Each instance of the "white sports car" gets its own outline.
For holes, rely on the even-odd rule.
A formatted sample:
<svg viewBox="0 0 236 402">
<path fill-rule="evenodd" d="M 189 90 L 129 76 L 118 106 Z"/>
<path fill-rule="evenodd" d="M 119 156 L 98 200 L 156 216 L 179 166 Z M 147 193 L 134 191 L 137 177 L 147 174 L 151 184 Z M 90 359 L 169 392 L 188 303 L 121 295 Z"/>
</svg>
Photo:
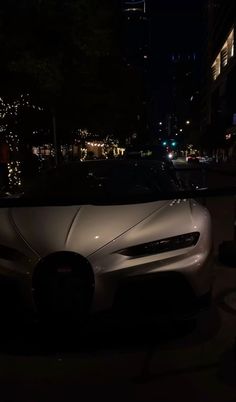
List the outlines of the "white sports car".
<svg viewBox="0 0 236 402">
<path fill-rule="evenodd" d="M 76 163 L 65 165 L 51 171 L 36 180 L 25 192 L 25 198 L 29 195 L 39 201 L 45 196 L 60 201 L 72 197 L 77 197 L 77 205 L 63 206 L 46 206 L 11 208 L 0 208 L 0 270 L 2 289 L 1 295 L 2 303 L 12 304 L 12 308 L 19 307 L 23 301 L 24 311 L 34 311 L 51 316 L 72 314 L 76 318 L 85 313 L 112 309 L 129 314 L 145 314 L 151 311 L 155 313 L 174 316 L 188 316 L 208 304 L 212 281 L 212 245 L 211 220 L 208 211 L 193 200 L 160 200 L 163 192 L 176 190 L 176 184 L 162 163 L 150 161 L 107 160 Z"/>
</svg>

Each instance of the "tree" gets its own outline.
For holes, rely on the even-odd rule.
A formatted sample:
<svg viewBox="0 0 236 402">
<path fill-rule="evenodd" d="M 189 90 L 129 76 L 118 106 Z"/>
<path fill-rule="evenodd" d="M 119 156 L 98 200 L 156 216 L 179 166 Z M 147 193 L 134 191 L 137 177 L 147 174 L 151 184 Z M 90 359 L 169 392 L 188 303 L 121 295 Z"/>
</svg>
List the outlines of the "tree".
<svg viewBox="0 0 236 402">
<path fill-rule="evenodd" d="M 67 138 L 73 128 L 81 126 L 103 130 L 116 130 L 125 134 L 127 130 L 131 130 L 137 116 L 137 104 L 141 102 L 137 89 L 141 85 L 139 77 L 133 72 L 128 72 L 124 65 L 119 47 L 119 16 L 116 0 L 10 0 L 0 3 L 0 24 L 1 28 L 0 47 L 2 64 L 0 70 L 5 86 L 3 90 L 6 94 L 13 97 L 20 92 L 30 92 L 35 102 L 44 105 L 53 114 L 57 116 L 57 126 L 61 138 Z"/>
</svg>

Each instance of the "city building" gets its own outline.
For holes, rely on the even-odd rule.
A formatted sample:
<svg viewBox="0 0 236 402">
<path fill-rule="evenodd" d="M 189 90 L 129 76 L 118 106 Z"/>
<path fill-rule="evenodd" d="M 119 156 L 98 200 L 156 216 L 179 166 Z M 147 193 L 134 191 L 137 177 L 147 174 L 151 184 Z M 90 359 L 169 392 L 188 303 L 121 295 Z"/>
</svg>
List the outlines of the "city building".
<svg viewBox="0 0 236 402">
<path fill-rule="evenodd" d="M 171 110 L 173 117 L 170 123 L 170 128 L 168 131 L 173 135 L 171 136 L 178 134 L 182 143 L 196 142 L 198 140 L 193 136 L 199 131 L 199 88 L 200 84 L 199 82 L 200 78 L 199 73 L 199 61 L 196 52 L 190 52 L 186 53 L 176 53 L 171 56 L 170 70 L 172 83 L 171 87 Z"/>
<path fill-rule="evenodd" d="M 129 0 L 125 1 L 122 1 L 122 9 L 124 18 L 123 41 L 123 46 L 124 56 L 128 65 L 131 65 L 141 70 L 141 72 L 145 71 L 147 65 L 147 61 L 149 56 L 148 51 L 148 26 L 147 9 L 146 0 Z"/>
<path fill-rule="evenodd" d="M 208 0 L 208 34 L 206 58 L 207 67 L 205 85 L 205 104 L 203 120 L 203 134 L 207 134 L 208 144 L 217 147 L 225 147 L 236 138 L 236 62 L 235 41 L 236 19 L 236 4 L 235 0 L 221 1 L 223 0 Z"/>
<path fill-rule="evenodd" d="M 177 137 L 179 146 L 186 142 L 188 137 L 197 136 L 197 128 L 199 131 L 199 108 L 201 68 L 200 50 L 201 44 L 200 36 L 202 31 L 201 26 L 201 7 L 202 1 L 194 2 L 171 2 L 163 1 L 149 0 L 150 16 L 150 36 L 151 78 L 152 82 L 151 95 L 151 128 L 152 136 L 154 141 L 160 141 L 167 136 L 172 138 Z M 159 125 L 160 121 L 164 124 Z M 186 124 L 187 121 L 191 123 Z"/>
<path fill-rule="evenodd" d="M 154 135 L 158 134 L 158 140 L 164 142 L 167 140 L 175 141 L 179 148 L 191 143 L 197 144 L 199 135 L 200 93 L 199 89 L 200 85 L 199 64 L 199 59 L 196 52 L 182 52 L 184 51 L 170 54 L 166 63 L 165 86 L 162 98 L 165 98 L 165 107 L 158 119 L 157 127 L 154 133 Z"/>
<path fill-rule="evenodd" d="M 138 95 L 135 97 L 139 99 L 139 104 L 137 108 L 135 128 L 134 133 L 130 133 L 132 138 L 142 141 L 145 139 L 148 129 L 148 113 L 149 91 L 148 85 L 149 57 L 149 33 L 147 4 L 146 0 L 121 0 L 122 13 L 123 17 L 122 32 L 122 49 L 123 59 L 127 69 L 132 77 L 136 77 L 137 82 L 136 89 Z"/>
</svg>

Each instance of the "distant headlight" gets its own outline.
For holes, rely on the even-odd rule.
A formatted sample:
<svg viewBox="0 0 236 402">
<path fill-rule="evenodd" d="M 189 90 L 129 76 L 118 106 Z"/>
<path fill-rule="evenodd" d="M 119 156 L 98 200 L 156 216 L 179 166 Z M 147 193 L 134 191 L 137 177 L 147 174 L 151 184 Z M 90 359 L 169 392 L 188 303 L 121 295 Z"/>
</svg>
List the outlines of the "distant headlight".
<svg viewBox="0 0 236 402">
<path fill-rule="evenodd" d="M 200 232 L 192 232 L 194 233 L 189 233 L 160 240 L 131 247 L 119 251 L 118 253 L 129 257 L 136 258 L 156 254 L 162 253 L 175 250 L 191 247 L 196 245 L 198 241 L 200 236 Z"/>
</svg>

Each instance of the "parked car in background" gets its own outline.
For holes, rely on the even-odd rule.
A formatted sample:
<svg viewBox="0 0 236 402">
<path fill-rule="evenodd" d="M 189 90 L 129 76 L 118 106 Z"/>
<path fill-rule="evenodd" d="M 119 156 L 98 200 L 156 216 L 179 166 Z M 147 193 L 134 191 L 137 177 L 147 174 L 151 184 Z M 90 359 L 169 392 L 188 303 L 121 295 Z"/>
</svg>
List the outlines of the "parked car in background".
<svg viewBox="0 0 236 402">
<path fill-rule="evenodd" d="M 206 155 L 199 157 L 199 161 L 200 163 L 204 163 L 208 164 L 213 162 L 213 158 Z"/>
<path fill-rule="evenodd" d="M 186 158 L 186 162 L 191 163 L 198 163 L 200 162 L 200 158 L 199 154 L 189 154 Z"/>
<path fill-rule="evenodd" d="M 167 170 L 169 170 L 169 174 L 171 175 L 174 180 L 176 180 L 176 174 L 172 160 L 173 160 L 174 153 L 172 152 L 168 152 L 167 148 L 160 145 L 144 144 L 145 145 L 138 144 L 140 145 L 136 145 L 128 146 L 124 154 L 124 158 L 134 160 L 134 159 L 139 160 L 147 160 L 164 163 Z"/>
<path fill-rule="evenodd" d="M 156 161 L 172 163 L 170 159 L 173 159 L 173 152 L 168 152 L 166 148 L 161 145 L 145 144 L 139 144 L 137 145 L 131 145 L 127 147 L 125 152 L 124 157 L 129 159 L 133 158 L 134 159 L 143 159 L 156 160 Z M 170 156 L 171 153 L 171 158 Z"/>
</svg>

